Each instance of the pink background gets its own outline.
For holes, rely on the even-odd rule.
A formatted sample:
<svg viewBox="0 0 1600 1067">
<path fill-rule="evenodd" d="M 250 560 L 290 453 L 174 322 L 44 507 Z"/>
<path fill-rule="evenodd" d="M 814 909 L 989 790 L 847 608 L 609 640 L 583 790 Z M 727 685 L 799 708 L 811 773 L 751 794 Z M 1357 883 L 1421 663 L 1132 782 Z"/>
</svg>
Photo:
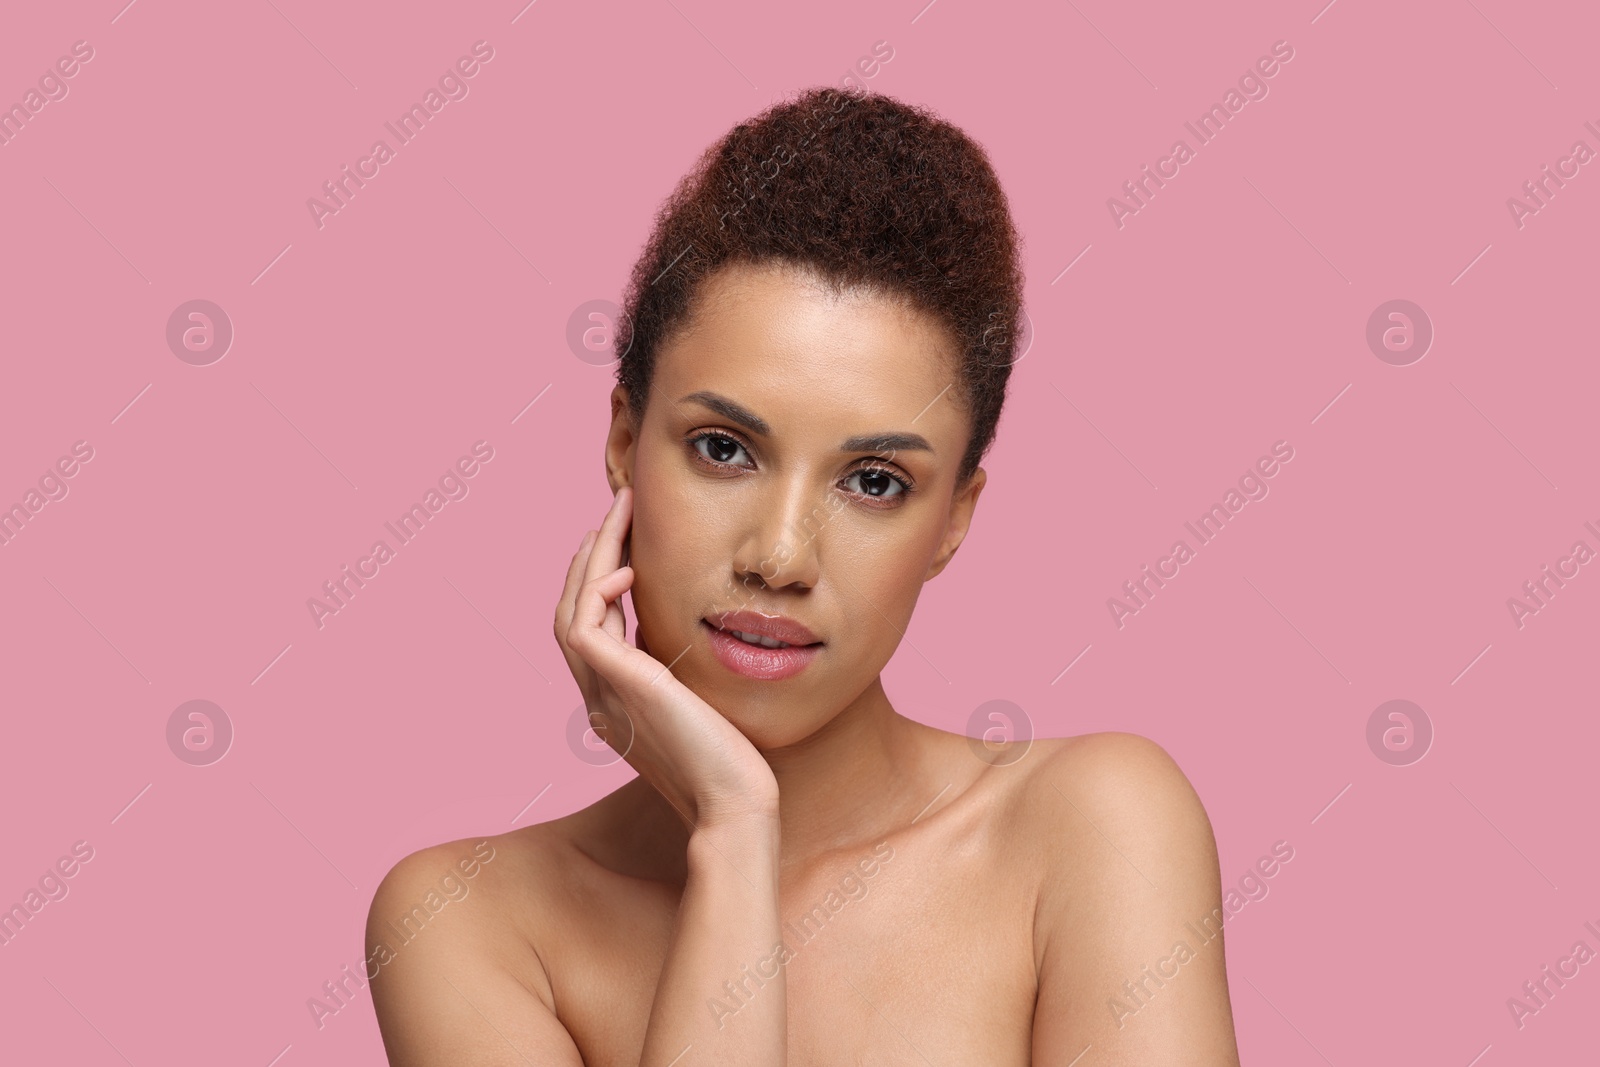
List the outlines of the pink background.
<svg viewBox="0 0 1600 1067">
<path fill-rule="evenodd" d="M 383 872 L 411 849 L 552 818 L 594 801 L 633 773 L 583 764 L 564 741 L 577 693 L 549 630 L 567 559 L 610 502 L 600 463 L 612 370 L 576 359 L 564 338 L 574 308 L 619 294 L 658 202 L 707 143 L 795 88 L 838 80 L 881 39 L 895 51 L 868 87 L 932 107 L 987 146 L 1025 234 L 1034 343 L 1017 370 L 974 531 L 955 565 L 929 587 L 885 684 L 906 714 L 957 731 L 986 700 L 1014 700 L 1040 736 L 1123 729 L 1158 739 L 1186 770 L 1212 814 L 1227 884 L 1283 839 L 1296 855 L 1229 925 L 1227 962 L 1245 1063 L 1552 1064 L 1594 1055 L 1600 964 L 1589 965 L 1519 1031 L 1505 1002 L 1600 923 L 1594 792 L 1600 565 L 1590 564 L 1519 629 L 1505 602 L 1600 523 L 1595 431 L 1594 252 L 1600 181 L 1590 163 L 1519 229 L 1505 202 L 1600 123 L 1595 14 L 1584 5 L 1511 3 L 1142 5 L 808 4 L 758 14 L 738 3 L 340 5 L 109 0 L 17 6 L 0 38 L 0 103 L 17 100 L 80 39 L 95 55 L 0 153 L 4 221 L 0 503 L 17 501 L 80 439 L 95 455 L 0 553 L 5 747 L 0 903 L 16 901 L 79 839 L 96 855 L 0 954 L 5 1060 L 83 1064 L 343 1064 L 383 1062 L 367 992 L 318 1029 L 305 1001 L 362 954 L 362 917 Z M 495 450 L 469 489 L 319 631 L 305 605 L 479 439 Z M 1296 450 L 1269 488 L 1120 630 L 1105 604 L 1280 439 Z M 320 230 L 305 205 L 479 39 L 495 52 L 455 101 Z M 1177 138 L 1279 39 L 1295 53 L 1228 127 L 1119 230 L 1105 203 Z M 1427 356 L 1406 367 L 1380 362 L 1364 339 L 1373 309 L 1398 297 L 1419 303 L 1437 331 Z M 176 359 L 163 334 L 174 308 L 198 297 L 219 303 L 236 329 L 230 351 L 208 367 Z M 1364 733 L 1374 708 L 1397 697 L 1424 708 L 1436 734 L 1425 759 L 1404 767 L 1379 761 Z M 221 705 L 237 732 L 224 760 L 192 767 L 167 747 L 168 717 L 193 698 Z"/>
</svg>

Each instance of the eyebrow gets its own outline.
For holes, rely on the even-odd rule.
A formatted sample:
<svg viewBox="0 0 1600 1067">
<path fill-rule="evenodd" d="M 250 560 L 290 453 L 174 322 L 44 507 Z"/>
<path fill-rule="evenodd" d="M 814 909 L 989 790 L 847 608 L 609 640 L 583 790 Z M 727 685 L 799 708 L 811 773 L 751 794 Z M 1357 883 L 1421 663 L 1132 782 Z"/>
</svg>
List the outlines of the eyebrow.
<svg viewBox="0 0 1600 1067">
<path fill-rule="evenodd" d="M 845 440 L 839 447 L 842 452 L 914 451 L 936 452 L 926 438 L 914 433 L 885 431 L 881 433 L 856 435 Z M 758 436 L 771 436 L 771 427 L 767 422 L 735 401 L 710 391 L 697 391 L 680 398 L 680 403 L 693 402 L 704 406 Z"/>
</svg>

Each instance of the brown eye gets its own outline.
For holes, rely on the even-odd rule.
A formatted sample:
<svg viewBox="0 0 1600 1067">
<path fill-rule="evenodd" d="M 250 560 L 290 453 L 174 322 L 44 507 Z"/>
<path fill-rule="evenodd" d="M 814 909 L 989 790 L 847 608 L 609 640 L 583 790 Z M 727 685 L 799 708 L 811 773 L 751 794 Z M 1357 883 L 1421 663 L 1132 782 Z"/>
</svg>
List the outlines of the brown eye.
<svg viewBox="0 0 1600 1067">
<path fill-rule="evenodd" d="M 851 474 L 846 480 L 847 486 L 850 481 L 859 479 L 862 488 L 853 490 L 863 496 L 876 499 L 892 500 L 905 495 L 910 491 L 910 487 L 905 480 L 881 468 L 863 468 Z"/>
<path fill-rule="evenodd" d="M 724 434 L 709 432 L 695 436 L 690 444 L 704 459 L 717 464 L 736 465 L 733 458 L 745 449 L 740 442 Z"/>
</svg>

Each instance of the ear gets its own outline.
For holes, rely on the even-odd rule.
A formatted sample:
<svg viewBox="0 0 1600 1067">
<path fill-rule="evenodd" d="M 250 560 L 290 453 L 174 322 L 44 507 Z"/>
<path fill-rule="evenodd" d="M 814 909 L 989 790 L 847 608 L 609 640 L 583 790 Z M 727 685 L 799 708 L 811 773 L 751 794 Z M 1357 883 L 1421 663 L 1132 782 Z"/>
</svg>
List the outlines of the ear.
<svg viewBox="0 0 1600 1067">
<path fill-rule="evenodd" d="M 952 502 L 946 531 L 924 581 L 930 580 L 938 575 L 945 567 L 966 537 L 977 502 L 986 483 L 986 472 L 980 466 L 973 473 L 964 486 L 958 490 Z"/>
<path fill-rule="evenodd" d="M 627 390 L 621 385 L 617 385 L 611 393 L 611 408 L 612 420 L 605 447 L 604 458 L 608 482 L 614 495 L 625 485 L 631 485 L 637 439 L 637 428 L 634 424 L 630 411 Z"/>
</svg>

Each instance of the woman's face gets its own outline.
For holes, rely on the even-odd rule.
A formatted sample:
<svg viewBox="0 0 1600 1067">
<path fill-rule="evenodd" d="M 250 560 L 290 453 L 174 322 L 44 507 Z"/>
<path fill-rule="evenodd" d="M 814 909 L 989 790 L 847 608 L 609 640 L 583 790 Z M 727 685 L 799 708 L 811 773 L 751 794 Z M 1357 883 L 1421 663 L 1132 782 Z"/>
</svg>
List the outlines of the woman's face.
<svg viewBox="0 0 1600 1067">
<path fill-rule="evenodd" d="M 852 290 L 836 300 L 808 274 L 787 266 L 739 264 L 718 272 L 703 284 L 691 325 L 660 350 L 643 425 L 632 427 L 622 387 L 615 390 L 607 462 L 612 487 L 634 487 L 630 558 L 635 574 L 631 595 L 644 647 L 763 750 L 794 744 L 820 729 L 873 683 L 902 638 L 924 582 L 939 573 L 964 537 L 985 477 L 981 469 L 962 487 L 954 482 L 970 433 L 969 415 L 955 395 L 953 342 L 934 320 L 891 301 Z M 822 644 L 800 654 L 770 655 L 731 636 L 740 610 L 798 621 Z"/>
</svg>

